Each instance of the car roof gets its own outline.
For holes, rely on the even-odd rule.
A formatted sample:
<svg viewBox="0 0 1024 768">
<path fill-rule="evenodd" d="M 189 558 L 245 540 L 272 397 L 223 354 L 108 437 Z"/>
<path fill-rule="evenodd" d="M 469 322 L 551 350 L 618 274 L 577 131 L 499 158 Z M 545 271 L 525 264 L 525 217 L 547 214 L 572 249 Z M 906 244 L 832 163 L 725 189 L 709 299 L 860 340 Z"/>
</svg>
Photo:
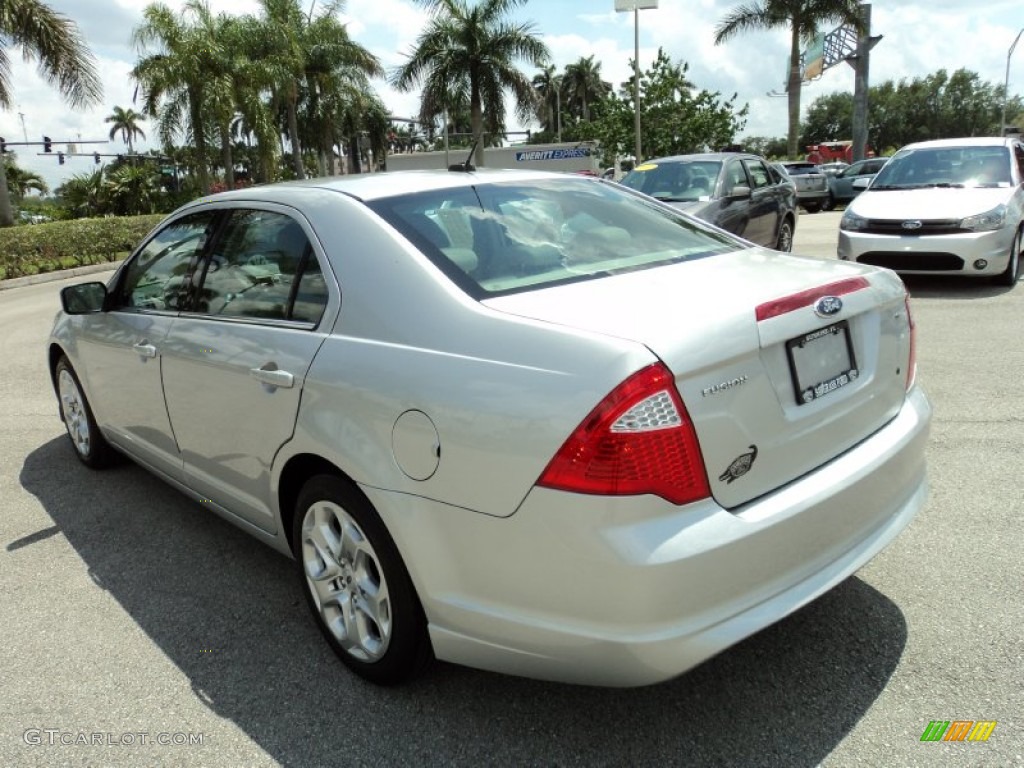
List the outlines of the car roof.
<svg viewBox="0 0 1024 768">
<path fill-rule="evenodd" d="M 722 161 L 729 158 L 764 159 L 759 156 L 751 153 L 735 152 L 711 152 L 707 153 L 697 153 L 677 155 L 650 159 L 638 164 L 638 166 L 650 163 L 654 164 L 666 162 L 697 161 Z"/>
<path fill-rule="evenodd" d="M 967 147 L 983 147 L 987 146 L 998 147 L 1009 147 L 1017 143 L 1016 139 L 1009 137 L 965 137 L 961 138 L 950 138 L 917 142 L 906 145 L 901 149 L 944 148 Z"/>
<path fill-rule="evenodd" d="M 575 174 L 541 171 L 509 169 L 478 169 L 474 171 L 419 170 L 370 173 L 282 182 L 220 193 L 202 198 L 202 202 L 213 202 L 256 199 L 275 200 L 288 195 L 290 190 L 300 189 L 337 191 L 363 201 L 367 201 L 432 190 L 467 187 L 484 182 L 517 181 L 531 181 L 547 179 L 586 178 Z"/>
</svg>

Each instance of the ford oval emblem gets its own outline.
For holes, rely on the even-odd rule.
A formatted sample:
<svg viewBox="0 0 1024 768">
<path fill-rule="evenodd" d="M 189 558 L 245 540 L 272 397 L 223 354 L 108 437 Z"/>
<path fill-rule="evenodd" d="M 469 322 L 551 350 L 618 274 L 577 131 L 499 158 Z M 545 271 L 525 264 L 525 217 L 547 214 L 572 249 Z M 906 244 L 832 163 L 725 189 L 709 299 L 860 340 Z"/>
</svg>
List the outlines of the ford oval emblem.
<svg viewBox="0 0 1024 768">
<path fill-rule="evenodd" d="M 836 296 L 824 296 L 817 301 L 814 305 L 814 310 L 816 314 L 822 317 L 827 317 L 834 316 L 842 310 L 843 304 L 842 300 Z"/>
<path fill-rule="evenodd" d="M 919 220 L 907 220 L 902 222 L 901 227 L 906 230 L 917 230 L 923 227 L 923 222 Z"/>
</svg>

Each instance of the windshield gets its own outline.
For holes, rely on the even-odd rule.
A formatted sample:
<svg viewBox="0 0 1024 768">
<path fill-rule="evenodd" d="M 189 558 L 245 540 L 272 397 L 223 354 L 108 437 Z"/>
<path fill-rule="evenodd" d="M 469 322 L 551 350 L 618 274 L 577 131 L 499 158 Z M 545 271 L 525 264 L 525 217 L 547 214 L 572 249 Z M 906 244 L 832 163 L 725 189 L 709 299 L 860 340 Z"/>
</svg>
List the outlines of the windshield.
<svg viewBox="0 0 1024 768">
<path fill-rule="evenodd" d="M 657 163 L 646 163 L 636 168 L 622 179 L 620 183 L 626 186 L 665 201 L 672 202 L 692 202 L 710 199 L 721 169 L 722 161 L 708 160 L 700 161 L 673 161 Z"/>
<path fill-rule="evenodd" d="M 875 177 L 872 190 L 891 190 L 936 187 L 1009 187 L 1011 183 L 1010 157 L 1006 147 L 990 146 L 926 148 L 903 150 L 894 155 Z"/>
<path fill-rule="evenodd" d="M 747 245 L 613 183 L 568 176 L 564 179 L 480 184 L 473 187 L 434 190 L 370 202 L 369 206 L 408 238 L 459 286 L 476 299 L 551 285 L 595 278 L 733 251 Z"/>
</svg>

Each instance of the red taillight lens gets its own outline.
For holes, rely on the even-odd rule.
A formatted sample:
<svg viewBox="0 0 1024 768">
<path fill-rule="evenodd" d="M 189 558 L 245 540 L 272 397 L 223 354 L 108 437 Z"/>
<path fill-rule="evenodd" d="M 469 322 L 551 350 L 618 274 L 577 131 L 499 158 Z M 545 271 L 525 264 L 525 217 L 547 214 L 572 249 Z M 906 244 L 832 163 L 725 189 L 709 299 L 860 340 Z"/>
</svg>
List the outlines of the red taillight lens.
<svg viewBox="0 0 1024 768">
<path fill-rule="evenodd" d="M 909 331 L 909 350 L 906 383 L 906 389 L 908 392 L 913 385 L 916 378 L 916 326 L 912 316 L 910 304 L 910 295 L 906 294 L 905 301 Z"/>
<path fill-rule="evenodd" d="M 664 364 L 656 363 L 634 374 L 608 395 L 583 421 L 566 441 L 541 475 L 538 484 L 547 487 L 589 494 L 612 495 L 655 494 L 675 504 L 682 504 L 706 498 L 710 493 L 706 472 L 695 431 L 676 389 L 672 375 Z"/>
</svg>

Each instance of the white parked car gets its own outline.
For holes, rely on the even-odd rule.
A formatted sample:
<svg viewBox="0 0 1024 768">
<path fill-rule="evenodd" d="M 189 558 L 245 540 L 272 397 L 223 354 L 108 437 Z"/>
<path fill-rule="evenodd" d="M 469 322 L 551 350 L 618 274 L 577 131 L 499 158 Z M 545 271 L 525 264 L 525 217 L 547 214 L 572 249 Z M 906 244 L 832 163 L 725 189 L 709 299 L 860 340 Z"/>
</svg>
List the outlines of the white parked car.
<svg viewBox="0 0 1024 768">
<path fill-rule="evenodd" d="M 846 210 L 840 224 L 838 258 L 886 267 L 902 273 L 925 274 L 956 274 L 993 277 L 1001 284 L 1013 286 L 1020 276 L 1022 243 L 1024 239 L 1024 146 L 1018 138 L 991 138 L 940 139 L 908 145 L 897 152 Z"/>
</svg>

